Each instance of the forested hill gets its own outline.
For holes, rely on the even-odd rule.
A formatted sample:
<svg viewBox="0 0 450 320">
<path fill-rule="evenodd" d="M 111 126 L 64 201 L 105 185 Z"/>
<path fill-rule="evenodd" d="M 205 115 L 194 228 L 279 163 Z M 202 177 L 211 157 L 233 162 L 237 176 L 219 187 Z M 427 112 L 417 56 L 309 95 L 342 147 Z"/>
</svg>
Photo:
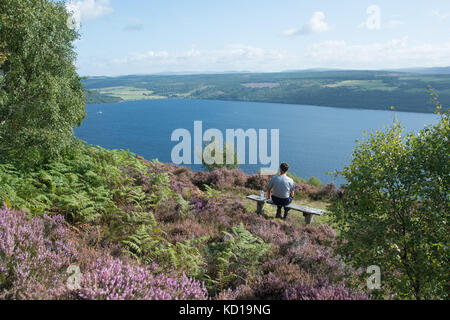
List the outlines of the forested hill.
<svg viewBox="0 0 450 320">
<path fill-rule="evenodd" d="M 439 74 L 432 72 L 425 74 L 423 69 L 421 72 L 379 71 L 302 71 L 275 73 L 243 73 L 192 75 L 139 75 L 115 77 L 92 77 L 83 81 L 89 93 L 87 103 L 108 103 L 132 100 L 176 98 L 184 98 L 265 102 L 314 105 L 346 108 L 390 110 L 393 105 L 397 111 L 421 112 L 428 113 L 435 112 L 436 106 L 431 103 L 428 86 L 432 86 L 439 93 L 441 102 L 445 108 L 450 105 L 450 74 L 443 72 Z"/>
</svg>

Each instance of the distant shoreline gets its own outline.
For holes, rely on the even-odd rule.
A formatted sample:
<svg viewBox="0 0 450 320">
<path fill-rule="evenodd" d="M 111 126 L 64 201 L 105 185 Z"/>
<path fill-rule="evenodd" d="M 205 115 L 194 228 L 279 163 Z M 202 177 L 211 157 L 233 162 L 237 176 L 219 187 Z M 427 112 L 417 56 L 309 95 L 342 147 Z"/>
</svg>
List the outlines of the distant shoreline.
<svg viewBox="0 0 450 320">
<path fill-rule="evenodd" d="M 146 101 L 169 100 L 192 100 L 211 101 L 232 102 L 253 103 L 276 104 L 290 105 L 305 106 L 325 108 L 343 109 L 352 110 L 374 111 L 397 112 L 418 114 L 433 114 L 436 112 L 418 111 L 398 110 L 369 108 L 359 107 L 344 107 L 336 106 L 320 105 L 304 104 L 294 103 L 276 102 L 260 101 L 238 100 L 214 99 L 185 98 L 178 98 L 166 97 L 168 98 L 154 99 L 144 99 L 128 100 L 124 100 L 116 102 L 98 103 L 86 103 L 87 106 L 92 105 L 118 104 L 130 102 Z"/>
<path fill-rule="evenodd" d="M 426 74 L 389 71 L 323 71 L 319 72 L 256 73 L 191 75 L 155 75 L 125 76 L 113 78 L 91 78 L 83 81 L 86 89 L 92 93 L 87 98 L 87 102 L 95 104 L 152 99 L 191 99 L 252 102 L 323 106 L 337 108 L 377 110 L 391 110 L 392 105 L 397 112 L 432 113 L 436 112 L 436 107 L 431 101 L 430 87 L 438 93 L 440 101 L 444 107 L 450 106 L 450 74 Z"/>
</svg>

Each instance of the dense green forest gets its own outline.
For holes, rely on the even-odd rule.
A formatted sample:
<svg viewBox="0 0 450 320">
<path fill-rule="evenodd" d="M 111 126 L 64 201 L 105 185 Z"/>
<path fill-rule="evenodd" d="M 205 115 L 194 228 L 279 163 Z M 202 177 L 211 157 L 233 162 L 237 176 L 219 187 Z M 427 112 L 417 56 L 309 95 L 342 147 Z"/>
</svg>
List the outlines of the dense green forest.
<svg viewBox="0 0 450 320">
<path fill-rule="evenodd" d="M 265 102 L 314 105 L 346 108 L 390 110 L 393 105 L 397 111 L 404 111 L 430 113 L 435 112 L 435 106 L 430 101 L 428 90 L 429 85 L 434 88 L 440 93 L 441 102 L 445 105 L 450 104 L 450 76 L 443 68 L 442 74 L 430 74 L 438 71 L 432 69 L 429 74 L 391 71 L 319 71 L 268 73 L 244 73 L 197 75 L 142 75 L 114 77 L 90 77 L 83 82 L 87 90 L 93 93 L 89 103 L 115 102 L 125 100 L 135 100 L 157 98 L 184 98 Z"/>
</svg>

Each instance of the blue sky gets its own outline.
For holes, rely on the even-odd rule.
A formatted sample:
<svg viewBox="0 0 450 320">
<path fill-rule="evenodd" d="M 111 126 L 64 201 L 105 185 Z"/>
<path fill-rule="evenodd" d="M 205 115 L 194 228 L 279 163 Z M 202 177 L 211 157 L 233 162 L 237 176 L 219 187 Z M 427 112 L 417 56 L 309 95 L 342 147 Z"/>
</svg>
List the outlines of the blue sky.
<svg viewBox="0 0 450 320">
<path fill-rule="evenodd" d="M 311 1 L 301 0 L 140 0 L 72 0 L 68 6 L 80 27 L 81 39 L 75 43 L 78 56 L 77 64 L 80 75 L 103 75 L 146 74 L 166 72 L 208 72 L 241 71 L 266 72 L 313 68 L 373 69 L 392 68 L 450 66 L 450 0 L 411 1 L 322 0 Z"/>
</svg>

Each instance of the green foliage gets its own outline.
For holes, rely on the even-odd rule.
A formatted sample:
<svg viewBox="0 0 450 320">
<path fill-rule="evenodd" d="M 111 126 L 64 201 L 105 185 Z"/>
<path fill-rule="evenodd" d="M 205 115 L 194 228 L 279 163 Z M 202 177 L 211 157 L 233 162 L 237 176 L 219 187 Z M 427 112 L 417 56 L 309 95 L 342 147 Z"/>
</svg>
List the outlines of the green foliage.
<svg viewBox="0 0 450 320">
<path fill-rule="evenodd" d="M 307 182 L 307 180 L 303 178 L 299 177 L 296 175 L 292 173 L 288 172 L 287 175 L 289 177 L 293 179 L 295 183 L 302 183 L 306 184 Z"/>
<path fill-rule="evenodd" d="M 138 226 L 137 230 L 132 234 L 126 237 L 122 242 L 127 248 L 126 252 L 135 258 L 140 262 L 149 263 L 156 263 L 161 269 L 158 271 L 176 270 L 183 271 L 191 277 L 202 278 L 204 273 L 203 266 L 206 264 L 198 248 L 207 240 L 207 237 L 194 240 L 187 240 L 183 243 L 179 242 L 172 244 L 163 237 L 165 233 L 157 227 L 156 221 L 151 213 L 133 213 L 131 222 L 133 226 Z M 137 225 L 135 218 L 136 217 L 146 217 L 142 222 L 145 224 Z"/>
<path fill-rule="evenodd" d="M 94 104 L 111 103 L 115 103 L 123 101 L 121 98 L 101 93 L 97 91 L 89 91 L 85 93 L 85 100 L 87 104 Z"/>
<path fill-rule="evenodd" d="M 146 174 L 146 166 L 131 153 L 123 151 L 111 151 L 96 147 L 91 147 L 80 145 L 72 153 L 59 162 L 50 162 L 39 169 L 23 171 L 10 164 L 0 165 L 0 202 L 8 201 L 12 207 L 29 211 L 34 214 L 39 215 L 46 213 L 59 213 L 65 215 L 69 221 L 78 222 L 90 222 L 101 218 L 106 221 L 114 214 L 119 211 L 119 206 L 132 204 L 139 208 L 146 205 L 147 201 L 141 187 L 133 185 L 134 179 L 124 171 Z"/>
<path fill-rule="evenodd" d="M 212 198 L 216 198 L 220 196 L 221 194 L 222 193 L 218 190 L 213 189 L 213 188 L 208 185 L 204 184 L 203 187 L 204 187 L 207 198 L 211 199 Z"/>
<path fill-rule="evenodd" d="M 319 187 L 323 186 L 323 184 L 320 179 L 319 179 L 315 177 L 311 177 L 311 178 L 307 180 L 303 178 L 299 177 L 294 174 L 290 173 L 287 173 L 287 176 L 293 179 L 295 183 L 302 184 L 307 184 L 312 186 Z"/>
<path fill-rule="evenodd" d="M 74 63 L 76 56 L 72 42 L 78 38 L 78 33 L 67 26 L 68 15 L 63 2 L 54 2 L 47 0 L 2 0 L 0 4 L 0 45 L 2 66 L 0 88 L 0 162 L 13 162 L 24 167 L 35 166 L 57 158 L 73 144 L 73 128 L 80 124 L 85 116 L 84 91 Z"/>
<path fill-rule="evenodd" d="M 176 209 L 178 214 L 180 218 L 186 218 L 190 216 L 192 212 L 192 206 L 189 201 L 185 200 L 181 195 L 176 193 L 170 186 L 170 178 L 167 172 L 163 172 L 152 175 L 150 178 L 151 185 L 150 194 L 149 198 L 150 206 L 156 209 L 161 206 L 166 206 L 170 202 L 174 202 L 176 205 Z"/>
<path fill-rule="evenodd" d="M 445 113 L 437 125 L 425 128 L 416 136 L 412 134 L 403 135 L 403 128 L 397 123 L 383 132 L 378 131 L 358 146 L 354 152 L 352 163 L 339 173 L 349 182 L 344 186 L 345 194 L 342 199 L 335 199 L 331 209 L 333 222 L 340 230 L 342 253 L 358 267 L 366 268 L 371 265 L 379 265 L 382 270 L 382 288 L 378 295 L 390 294 L 399 299 L 447 299 L 449 290 L 449 267 L 448 263 L 450 239 L 448 229 L 449 207 L 450 165 L 448 158 L 450 151 L 450 135 L 449 116 Z"/>
<path fill-rule="evenodd" d="M 151 194 L 151 204 L 155 207 L 163 203 L 166 203 L 173 194 L 173 192 L 170 187 L 170 179 L 167 173 L 163 172 L 157 174 L 152 177 L 151 183 L 152 187 Z"/>
<path fill-rule="evenodd" d="M 2 52 L 0 52 L 0 68 L 2 65 L 6 60 L 6 55 Z"/>
<path fill-rule="evenodd" d="M 221 291 L 230 284 L 230 282 L 237 278 L 240 278 L 245 281 L 254 276 L 258 266 L 263 258 L 270 252 L 271 245 L 266 243 L 260 238 L 251 234 L 248 230 L 246 230 L 244 226 L 241 222 L 238 227 L 232 227 L 231 232 L 223 231 L 224 241 L 212 243 L 209 247 L 209 255 L 214 262 L 216 269 L 213 280 L 209 281 Z M 244 265 L 246 270 L 241 270 Z"/>
<path fill-rule="evenodd" d="M 311 177 L 307 182 L 307 184 L 317 187 L 321 187 L 323 185 L 321 181 L 317 178 L 315 177 Z"/>
<path fill-rule="evenodd" d="M 225 143 L 221 146 L 217 146 L 217 143 L 214 138 L 210 143 L 206 145 L 202 159 L 202 164 L 205 169 L 209 171 L 213 171 L 217 169 L 226 168 L 230 170 L 239 168 L 239 161 L 236 153 L 234 149 L 230 146 Z M 229 164 L 227 162 L 227 158 L 233 159 L 233 163 Z M 216 152 L 218 153 L 216 156 Z M 218 161 L 216 161 L 216 157 Z M 210 152 L 207 151 L 210 150 Z"/>
</svg>

